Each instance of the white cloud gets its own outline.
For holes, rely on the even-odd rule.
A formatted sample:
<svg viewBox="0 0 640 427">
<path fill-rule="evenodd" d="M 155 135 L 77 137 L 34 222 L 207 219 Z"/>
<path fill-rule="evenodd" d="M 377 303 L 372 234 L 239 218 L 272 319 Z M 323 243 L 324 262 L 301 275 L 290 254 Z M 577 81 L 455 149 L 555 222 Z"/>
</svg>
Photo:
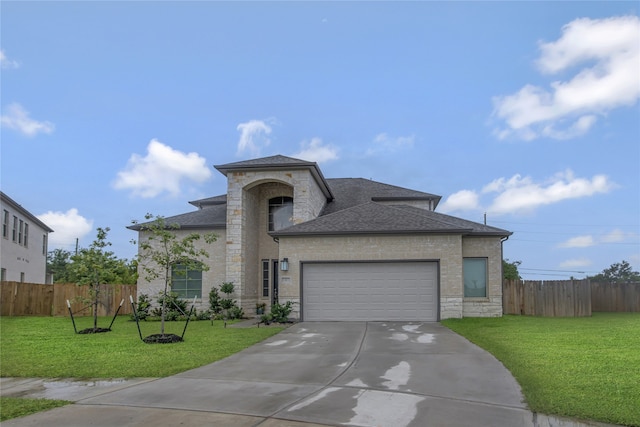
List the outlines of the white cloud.
<svg viewBox="0 0 640 427">
<path fill-rule="evenodd" d="M 3 49 L 0 49 L 0 67 L 3 69 L 12 69 L 19 68 L 20 64 L 17 61 L 9 59 L 6 55 Z"/>
<path fill-rule="evenodd" d="M 199 183 L 206 181 L 211 175 L 211 171 L 206 165 L 206 159 L 194 152 L 186 153 L 176 150 L 154 139 L 147 146 L 147 155 L 143 157 L 137 154 L 132 154 L 124 171 L 119 171 L 113 186 L 117 189 L 129 189 L 136 195 L 146 198 L 154 197 L 165 191 L 173 195 L 179 194 L 181 190 L 180 185 L 182 180 L 186 179 Z"/>
<path fill-rule="evenodd" d="M 272 131 L 271 127 L 265 121 L 259 120 L 251 120 L 245 123 L 241 123 L 237 126 L 237 130 L 240 131 L 240 138 L 238 142 L 237 155 L 241 155 L 248 151 L 250 155 L 255 157 L 260 155 L 261 149 L 270 145 L 271 142 L 268 136 Z"/>
<path fill-rule="evenodd" d="M 413 147 L 415 140 L 415 135 L 393 137 L 388 135 L 387 133 L 380 133 L 374 138 L 372 147 L 367 150 L 366 154 L 370 155 L 382 152 L 394 152 L 401 149 Z"/>
<path fill-rule="evenodd" d="M 75 207 L 65 212 L 54 211 L 49 211 L 36 217 L 55 231 L 49 235 L 49 247 L 57 248 L 58 247 L 67 248 L 71 245 L 75 244 L 76 239 L 81 239 L 91 231 L 93 226 L 93 221 L 89 220 L 78 214 L 78 211 Z"/>
<path fill-rule="evenodd" d="M 561 268 L 578 268 L 587 267 L 591 265 L 592 263 L 591 261 L 585 258 L 581 258 L 579 259 L 573 259 L 567 260 L 559 264 L 560 269 Z"/>
<path fill-rule="evenodd" d="M 26 136 L 31 137 L 35 136 L 39 133 L 44 133 L 49 134 L 53 132 L 55 127 L 53 123 L 46 121 L 43 122 L 35 120 L 29 117 L 29 112 L 24 109 L 19 103 L 13 103 L 5 108 L 5 113 L 0 117 L 0 121 L 3 126 L 21 133 Z"/>
<path fill-rule="evenodd" d="M 499 178 L 484 186 L 480 192 L 472 190 L 463 190 L 450 195 L 445 202 L 439 206 L 440 210 L 446 212 L 484 209 L 488 212 L 496 215 L 521 212 L 530 212 L 541 206 L 553 204 L 566 200 L 587 197 L 600 193 L 607 193 L 617 186 L 606 175 L 596 175 L 591 178 L 576 178 L 571 169 L 557 174 L 543 182 L 536 182 L 530 177 L 517 174 L 509 178 Z M 494 198 L 487 203 L 488 207 L 484 207 L 480 200 L 481 196 Z"/>
<path fill-rule="evenodd" d="M 632 235 L 628 233 L 624 233 L 622 230 L 618 229 L 614 229 L 609 233 L 603 236 L 602 235 L 601 241 L 605 243 L 616 243 L 624 241 L 627 237 L 632 237 Z"/>
<path fill-rule="evenodd" d="M 469 190 L 462 190 L 449 196 L 444 203 L 439 204 L 439 210 L 445 213 L 455 211 L 474 210 L 479 208 L 479 197 L 476 192 Z"/>
<path fill-rule="evenodd" d="M 578 236 L 571 238 L 566 241 L 559 244 L 558 247 L 566 248 L 587 247 L 593 246 L 599 244 L 621 243 L 629 239 L 635 239 L 637 235 L 634 233 L 625 232 L 619 229 L 615 229 L 610 232 L 595 238 L 591 235 Z"/>
<path fill-rule="evenodd" d="M 525 140 L 532 140 L 541 136 L 557 139 L 573 138 L 584 134 L 595 124 L 597 117 L 617 108 L 634 105 L 640 97 L 640 18 L 636 16 L 622 16 L 603 19 L 577 19 L 564 26 L 562 35 L 557 41 L 539 44 L 540 56 L 536 62 L 542 73 L 549 74 L 564 72 L 578 66 L 584 66 L 569 81 L 552 81 L 549 89 L 527 84 L 514 94 L 494 97 L 494 116 L 504 121 L 505 126 L 494 130 L 495 135 L 501 139 L 513 136 Z"/>
<path fill-rule="evenodd" d="M 591 178 L 576 178 L 571 170 L 557 174 L 545 183 L 536 183 L 529 177 L 522 177 L 518 174 L 509 179 L 501 178 L 496 180 L 484 187 L 483 193 L 494 192 L 500 193 L 494 199 L 487 211 L 496 214 L 501 214 L 515 212 L 530 211 L 540 206 L 552 204 L 565 200 L 586 197 L 599 193 L 606 193 L 614 189 L 614 184 L 606 175 L 596 175 Z"/>
<path fill-rule="evenodd" d="M 323 144 L 322 139 L 316 137 L 311 139 L 311 141 L 303 141 L 301 144 L 301 151 L 292 155 L 292 157 L 319 163 L 338 159 L 338 149 L 330 144 Z"/>
<path fill-rule="evenodd" d="M 579 236 L 571 238 L 564 242 L 558 245 L 559 247 L 568 248 L 585 247 L 589 247 L 595 245 L 595 239 L 590 235 L 586 235 L 582 236 Z"/>
</svg>

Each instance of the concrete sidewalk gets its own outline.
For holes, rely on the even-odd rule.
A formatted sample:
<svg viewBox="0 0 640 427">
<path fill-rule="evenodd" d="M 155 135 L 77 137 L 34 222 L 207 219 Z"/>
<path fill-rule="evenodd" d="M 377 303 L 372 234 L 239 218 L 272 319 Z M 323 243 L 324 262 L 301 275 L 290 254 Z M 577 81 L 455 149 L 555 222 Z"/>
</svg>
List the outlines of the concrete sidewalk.
<svg viewBox="0 0 640 427">
<path fill-rule="evenodd" d="M 493 356 L 437 323 L 379 322 L 320 322 L 297 324 L 261 343 L 215 363 L 163 379 L 138 379 L 84 388 L 87 392 L 71 395 L 76 404 L 5 422 L 2 426 L 96 426 L 100 427 L 153 425 L 158 426 L 190 425 L 311 427 L 327 425 L 411 427 L 426 426 L 580 426 L 585 424 L 536 416 L 527 410 L 518 385 L 508 371 Z M 5 384 L 29 398 L 29 384 L 4 380 L 1 392 L 6 396 Z"/>
</svg>

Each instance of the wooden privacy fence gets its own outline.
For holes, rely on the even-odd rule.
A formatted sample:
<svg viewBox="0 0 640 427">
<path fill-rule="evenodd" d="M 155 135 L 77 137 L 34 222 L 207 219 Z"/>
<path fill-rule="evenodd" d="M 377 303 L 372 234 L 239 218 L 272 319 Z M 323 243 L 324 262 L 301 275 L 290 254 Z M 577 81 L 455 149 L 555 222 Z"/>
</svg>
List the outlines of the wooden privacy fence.
<svg viewBox="0 0 640 427">
<path fill-rule="evenodd" d="M 88 316 L 93 314 L 90 306 L 83 310 L 89 303 L 80 301 L 83 299 L 89 299 L 89 286 L 78 286 L 74 284 L 40 284 L 0 281 L 0 315 L 5 316 L 64 316 L 68 315 L 68 310 L 66 300 L 70 301 L 72 310 L 76 316 Z M 136 285 L 101 285 L 98 312 L 98 316 L 110 316 L 114 315 L 122 299 L 126 300 L 118 314 L 131 314 L 130 295 L 136 301 Z"/>
<path fill-rule="evenodd" d="M 553 317 L 572 317 L 591 316 L 592 309 L 591 300 L 591 290 L 588 280 L 574 281 L 530 281 L 504 280 L 503 285 L 503 314 L 514 314 Z"/>
<path fill-rule="evenodd" d="M 592 312 L 640 312 L 640 283 L 592 283 L 586 280 L 550 281 L 527 281 L 507 280 L 503 281 L 503 314 L 514 314 L 556 317 L 569 317 L 590 316 Z"/>
<path fill-rule="evenodd" d="M 640 312 L 640 282 L 636 283 L 607 283 L 591 282 L 592 307 L 592 311 L 601 312 Z"/>
</svg>

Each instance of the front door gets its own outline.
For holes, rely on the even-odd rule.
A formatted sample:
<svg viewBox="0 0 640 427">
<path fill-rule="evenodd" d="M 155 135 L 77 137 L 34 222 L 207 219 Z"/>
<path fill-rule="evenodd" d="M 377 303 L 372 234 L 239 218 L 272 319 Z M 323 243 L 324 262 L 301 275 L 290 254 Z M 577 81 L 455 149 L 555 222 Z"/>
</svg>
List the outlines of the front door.
<svg viewBox="0 0 640 427">
<path fill-rule="evenodd" d="M 278 270 L 279 264 L 278 260 L 272 260 L 272 284 L 273 288 L 272 295 L 272 305 L 277 304 L 278 304 Z"/>
</svg>

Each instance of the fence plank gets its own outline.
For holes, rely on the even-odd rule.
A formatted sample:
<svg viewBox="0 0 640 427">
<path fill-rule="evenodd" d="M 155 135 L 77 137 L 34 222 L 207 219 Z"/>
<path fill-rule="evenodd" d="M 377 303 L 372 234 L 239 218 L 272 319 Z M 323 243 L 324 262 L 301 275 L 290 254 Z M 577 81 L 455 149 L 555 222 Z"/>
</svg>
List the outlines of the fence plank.
<svg viewBox="0 0 640 427">
<path fill-rule="evenodd" d="M 503 283 L 503 313 L 510 314 L 557 317 L 591 316 L 591 289 L 588 281 L 528 281 L 506 280 Z"/>
<path fill-rule="evenodd" d="M 75 316 L 91 316 L 92 312 L 89 302 L 82 301 L 89 299 L 89 290 L 87 286 L 78 286 L 74 284 L 55 284 L 51 285 L 15 282 L 0 282 L 0 316 L 24 316 L 28 315 L 39 316 L 68 316 L 67 299 L 70 303 Z M 115 314 L 122 299 L 126 300 L 118 314 L 132 314 L 131 306 L 128 302 L 130 297 L 137 298 L 136 285 L 101 285 L 101 292 L 98 307 L 98 316 L 109 316 Z"/>
<path fill-rule="evenodd" d="M 609 283 L 591 282 L 592 302 L 592 307 L 593 311 L 604 312 L 640 312 L 640 283 Z"/>
</svg>

